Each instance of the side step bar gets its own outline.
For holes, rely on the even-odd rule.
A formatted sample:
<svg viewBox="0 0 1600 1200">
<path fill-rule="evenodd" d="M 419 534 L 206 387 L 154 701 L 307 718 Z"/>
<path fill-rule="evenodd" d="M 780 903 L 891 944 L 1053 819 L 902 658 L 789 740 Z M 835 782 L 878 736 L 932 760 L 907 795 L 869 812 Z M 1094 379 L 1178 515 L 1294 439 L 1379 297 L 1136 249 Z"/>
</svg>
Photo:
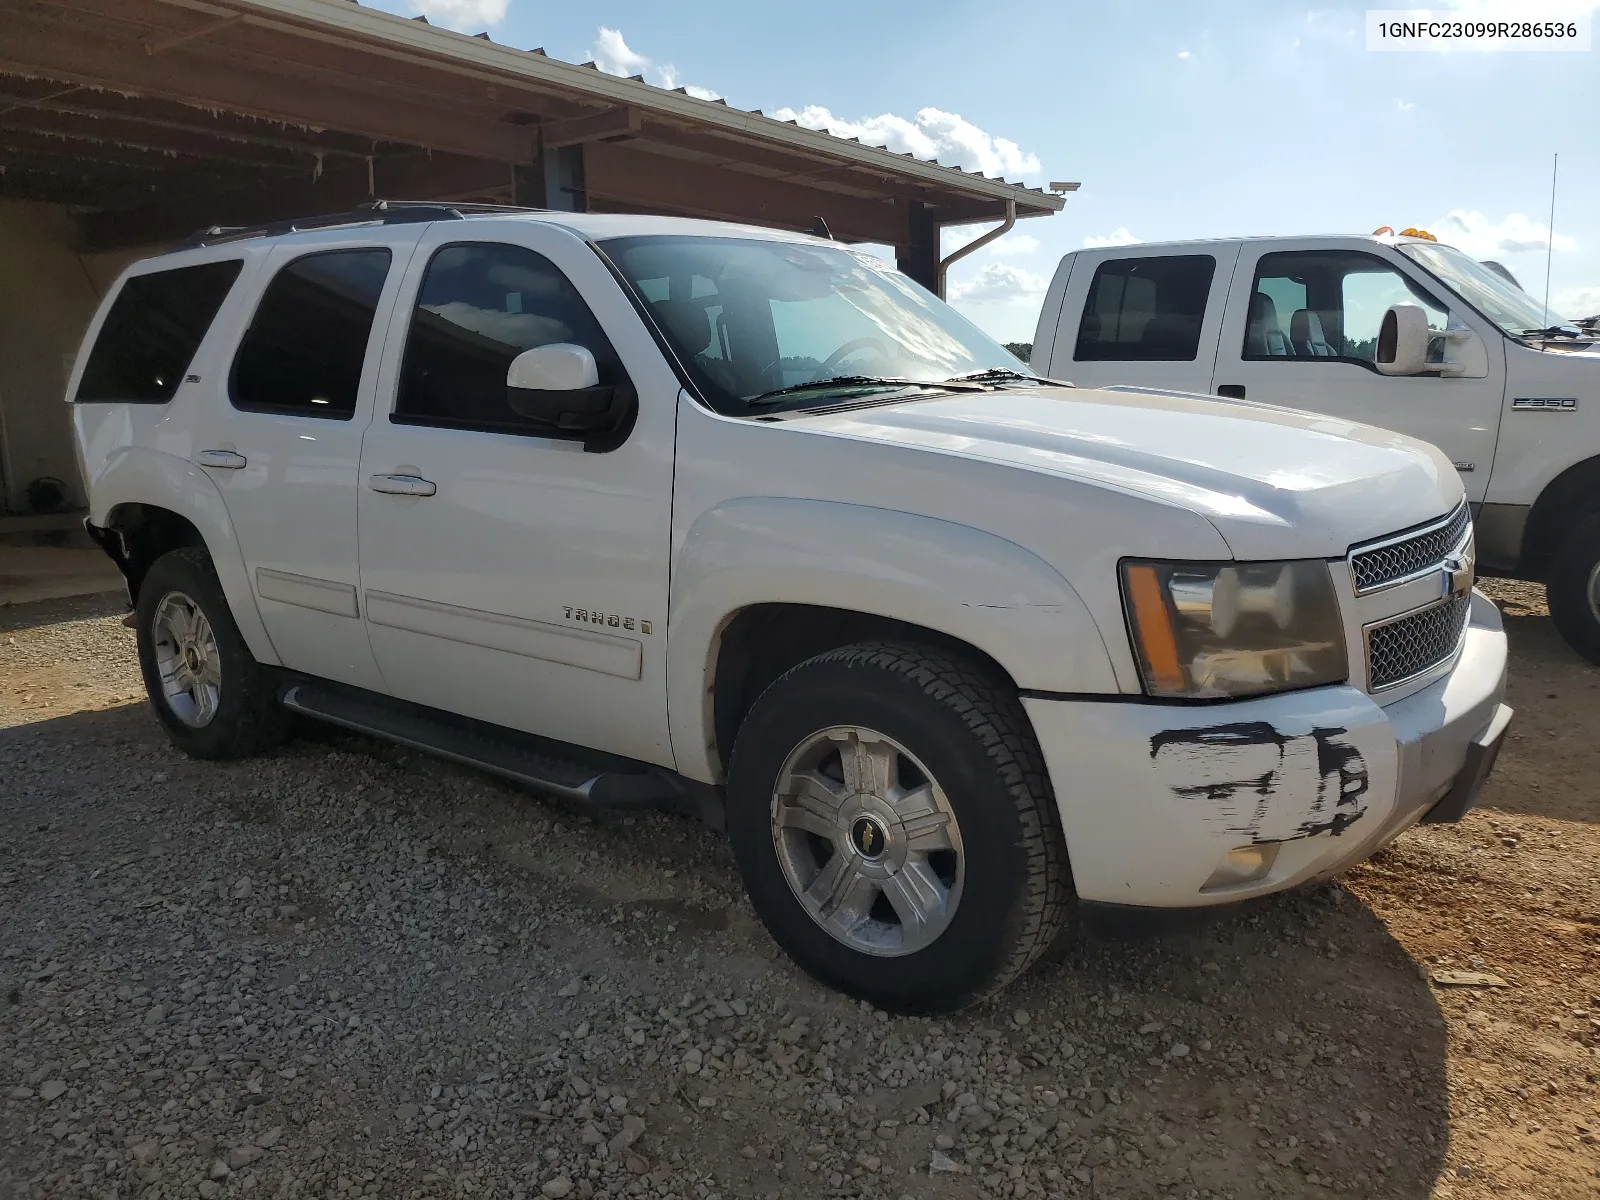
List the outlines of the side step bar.
<svg viewBox="0 0 1600 1200">
<path fill-rule="evenodd" d="M 311 718 L 405 746 L 585 804 L 616 809 L 667 809 L 700 818 L 720 829 L 723 806 L 715 790 L 644 764 L 337 684 L 297 679 L 284 686 L 280 698 L 286 708 Z"/>
</svg>

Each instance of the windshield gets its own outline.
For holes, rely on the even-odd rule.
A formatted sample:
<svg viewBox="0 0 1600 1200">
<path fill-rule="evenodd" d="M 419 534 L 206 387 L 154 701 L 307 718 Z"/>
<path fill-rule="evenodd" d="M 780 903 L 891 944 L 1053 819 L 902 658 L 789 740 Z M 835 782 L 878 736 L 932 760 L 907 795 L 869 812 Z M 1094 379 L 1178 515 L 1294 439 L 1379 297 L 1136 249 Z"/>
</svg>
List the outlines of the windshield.
<svg viewBox="0 0 1600 1200">
<path fill-rule="evenodd" d="M 1537 331 L 1551 324 L 1542 306 L 1513 283 L 1453 247 L 1431 243 L 1407 242 L 1399 246 L 1400 251 L 1427 269 L 1508 334 L 1515 336 Z"/>
<path fill-rule="evenodd" d="M 713 408 L 737 416 L 779 400 L 787 408 L 834 401 L 842 391 L 880 391 L 992 369 L 1029 373 L 1027 367 L 933 295 L 877 259 L 843 247 L 770 240 L 669 235 L 612 239 L 599 243 L 637 293 Z"/>
</svg>

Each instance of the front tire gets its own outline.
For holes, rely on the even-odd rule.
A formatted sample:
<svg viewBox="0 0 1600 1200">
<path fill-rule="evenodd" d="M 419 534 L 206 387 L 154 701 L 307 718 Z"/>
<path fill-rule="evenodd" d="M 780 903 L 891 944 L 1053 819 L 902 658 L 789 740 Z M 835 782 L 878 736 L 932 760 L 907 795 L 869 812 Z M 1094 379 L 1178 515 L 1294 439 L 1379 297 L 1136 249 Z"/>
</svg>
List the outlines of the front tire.
<svg viewBox="0 0 1600 1200">
<path fill-rule="evenodd" d="M 728 779 L 728 831 L 752 903 L 774 937 L 802 968 L 824 983 L 894 1012 L 949 1012 L 991 996 L 1024 971 L 1051 943 L 1067 918 L 1073 895 L 1058 813 L 1036 741 L 1014 690 L 983 666 L 943 650 L 918 645 L 874 643 L 828 651 L 790 670 L 761 694 L 738 733 Z"/>
<path fill-rule="evenodd" d="M 1571 647 L 1591 662 L 1600 665 L 1600 514 L 1593 514 L 1580 521 L 1559 544 L 1551 560 L 1547 578 L 1547 596 L 1553 622 Z"/>
<path fill-rule="evenodd" d="M 195 758 L 229 759 L 255 755 L 281 742 L 287 735 L 291 715 L 278 702 L 275 683 L 252 656 L 233 619 L 209 554 L 201 547 L 185 547 L 167 553 L 153 563 L 141 582 L 135 622 L 140 666 L 151 703 L 174 745 Z"/>
</svg>

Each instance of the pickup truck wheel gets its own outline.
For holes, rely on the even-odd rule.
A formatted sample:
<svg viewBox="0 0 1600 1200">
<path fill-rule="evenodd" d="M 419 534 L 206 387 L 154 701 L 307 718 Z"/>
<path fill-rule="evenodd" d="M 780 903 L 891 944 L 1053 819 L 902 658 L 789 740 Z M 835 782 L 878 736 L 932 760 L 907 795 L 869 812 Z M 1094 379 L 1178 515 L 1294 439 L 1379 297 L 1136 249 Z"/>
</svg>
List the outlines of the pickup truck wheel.
<svg viewBox="0 0 1600 1200">
<path fill-rule="evenodd" d="M 284 740 L 291 716 L 278 702 L 275 683 L 253 658 L 232 617 L 209 555 L 203 548 L 187 547 L 166 553 L 153 564 L 142 581 L 136 613 L 136 631 L 140 668 L 153 706 L 172 741 L 190 756 L 214 759 L 238 758 L 261 752 Z"/>
<path fill-rule="evenodd" d="M 1600 665 L 1600 513 L 1580 520 L 1559 544 L 1552 558 L 1547 576 L 1547 596 L 1553 622 L 1570 646 L 1591 662 Z"/>
<path fill-rule="evenodd" d="M 1065 920 L 1073 897 L 1057 809 L 1039 750 L 1015 692 L 980 666 L 936 648 L 875 642 L 829 651 L 791 669 L 762 693 L 738 733 L 728 779 L 728 830 L 751 902 L 775 938 L 805 970 L 829 985 L 893 1011 L 952 1011 L 1004 988 L 1046 949 Z"/>
</svg>

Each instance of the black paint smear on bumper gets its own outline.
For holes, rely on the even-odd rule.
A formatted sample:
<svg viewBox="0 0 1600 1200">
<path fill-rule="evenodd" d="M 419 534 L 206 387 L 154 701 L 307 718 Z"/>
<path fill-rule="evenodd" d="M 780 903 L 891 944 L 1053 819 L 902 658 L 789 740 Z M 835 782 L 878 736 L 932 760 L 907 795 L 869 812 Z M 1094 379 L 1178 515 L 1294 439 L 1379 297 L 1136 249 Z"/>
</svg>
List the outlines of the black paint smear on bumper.
<svg viewBox="0 0 1600 1200">
<path fill-rule="evenodd" d="M 1291 739 L 1283 735 L 1266 721 L 1226 723 L 1211 727 L 1161 731 L 1150 738 L 1150 755 L 1153 760 L 1165 746 L 1191 745 L 1202 748 L 1236 747 L 1254 745 L 1276 745 L 1281 752 Z"/>
</svg>

